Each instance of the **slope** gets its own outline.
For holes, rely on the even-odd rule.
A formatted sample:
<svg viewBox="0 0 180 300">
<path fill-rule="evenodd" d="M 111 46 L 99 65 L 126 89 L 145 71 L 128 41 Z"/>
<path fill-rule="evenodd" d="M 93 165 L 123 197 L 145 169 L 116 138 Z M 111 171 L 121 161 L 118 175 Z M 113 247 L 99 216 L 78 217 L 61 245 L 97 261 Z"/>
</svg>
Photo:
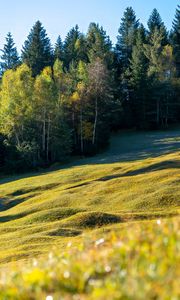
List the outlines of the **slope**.
<svg viewBox="0 0 180 300">
<path fill-rule="evenodd" d="M 70 163 L 56 170 L 50 170 L 46 172 L 28 174 L 24 176 L 16 176 L 0 179 L 0 234 L 1 238 L 0 249 L 0 263 L 6 263 L 12 261 L 45 254 L 55 245 L 63 249 L 69 240 L 77 243 L 81 240 L 82 234 L 90 230 L 114 224 L 163 217 L 173 216 L 178 214 L 180 202 L 180 191 L 179 187 L 180 179 L 180 163 L 179 158 L 180 150 L 180 129 L 161 132 L 143 132 L 139 133 L 133 132 L 116 134 L 112 139 L 110 147 L 106 152 L 95 157 L 78 160 L 74 163 Z"/>
</svg>

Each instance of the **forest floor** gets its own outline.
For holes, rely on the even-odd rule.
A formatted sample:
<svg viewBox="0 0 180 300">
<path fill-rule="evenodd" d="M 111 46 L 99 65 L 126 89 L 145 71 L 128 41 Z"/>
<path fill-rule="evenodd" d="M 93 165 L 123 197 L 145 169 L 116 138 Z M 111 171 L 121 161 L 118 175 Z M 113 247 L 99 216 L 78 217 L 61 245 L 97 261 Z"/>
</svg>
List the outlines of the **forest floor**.
<svg viewBox="0 0 180 300">
<path fill-rule="evenodd" d="M 138 132 L 122 132 L 112 137 L 109 149 L 105 152 L 94 157 L 82 159 L 68 164 L 58 169 L 23 175 L 7 177 L 0 180 L 0 262 L 3 269 L 8 269 L 18 260 L 22 271 L 27 265 L 27 259 L 37 258 L 41 261 L 39 270 L 34 262 L 26 271 L 15 272 L 18 279 L 14 281 L 13 273 L 5 281 L 9 288 L 5 288 L 0 275 L 1 299 L 46 299 L 45 296 L 51 292 L 53 299 L 60 299 L 58 290 L 63 294 L 62 299 L 70 299 L 73 294 L 81 295 L 79 299 L 145 299 L 178 299 L 180 291 L 178 283 L 173 278 L 178 278 L 177 257 L 180 246 L 178 242 L 179 233 L 180 183 L 180 128 L 168 131 Z M 58 249 L 56 264 L 50 258 L 46 259 L 49 253 Z M 45 261 L 59 274 L 52 279 Z M 84 277 L 84 266 L 92 273 L 88 282 Z M 21 298 L 14 296 L 20 294 L 19 280 L 24 283 L 21 289 Z M 122 260 L 122 269 L 114 267 Z M 66 256 L 66 262 L 64 266 L 61 255 Z M 71 271 L 76 275 L 68 281 Z M 163 288 L 168 283 L 164 295 Z M 122 274 L 117 281 L 113 279 Z M 132 290 L 128 290 L 128 285 L 132 286 Z M 102 264 L 106 265 L 102 272 Z M 56 284 L 62 280 L 62 285 Z M 133 298 L 133 293 L 139 296 Z M 66 282 L 61 278 L 57 276 L 62 276 Z M 23 277 L 25 272 L 27 278 Z M 121 292 L 118 285 L 122 287 Z"/>
</svg>

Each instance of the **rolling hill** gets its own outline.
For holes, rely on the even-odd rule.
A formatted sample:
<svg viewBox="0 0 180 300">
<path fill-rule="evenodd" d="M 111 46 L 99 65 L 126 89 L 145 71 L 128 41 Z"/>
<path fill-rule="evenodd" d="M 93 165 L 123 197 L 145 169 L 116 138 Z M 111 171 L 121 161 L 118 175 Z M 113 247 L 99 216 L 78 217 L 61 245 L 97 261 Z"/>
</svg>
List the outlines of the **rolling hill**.
<svg viewBox="0 0 180 300">
<path fill-rule="evenodd" d="M 170 217 L 178 214 L 180 202 L 180 162 L 179 158 L 180 142 L 180 129 L 170 131 L 137 133 L 133 132 L 125 132 L 113 136 L 108 150 L 104 153 L 100 154 L 95 157 L 82 159 L 52 170 L 18 176 L 2 178 L 0 182 L 0 234 L 1 238 L 0 249 L 0 263 L 2 264 L 16 260 L 42 255 L 49 251 L 55 244 L 62 249 L 70 241 L 77 243 L 81 240 L 83 234 L 93 229 L 121 226 L 122 223 L 153 219 L 163 217 Z"/>
</svg>

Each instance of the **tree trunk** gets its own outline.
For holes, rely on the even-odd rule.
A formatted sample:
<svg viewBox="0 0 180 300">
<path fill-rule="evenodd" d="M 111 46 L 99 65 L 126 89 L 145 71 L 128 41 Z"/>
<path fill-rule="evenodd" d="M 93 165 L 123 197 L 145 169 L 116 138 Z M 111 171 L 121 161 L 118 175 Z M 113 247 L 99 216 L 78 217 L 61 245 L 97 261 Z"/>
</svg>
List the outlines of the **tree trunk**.
<svg viewBox="0 0 180 300">
<path fill-rule="evenodd" d="M 48 121 L 47 135 L 47 139 L 46 154 L 46 159 L 48 163 L 49 160 L 49 148 L 50 134 L 50 118 L 49 116 Z"/>
<path fill-rule="evenodd" d="M 157 124 L 157 128 L 159 126 L 160 116 L 160 104 L 158 99 L 157 102 L 157 122 L 156 120 Z"/>
<path fill-rule="evenodd" d="M 42 141 L 42 149 L 44 153 L 46 149 L 46 111 L 44 108 L 44 113 L 43 126 Z"/>
<path fill-rule="evenodd" d="M 83 122 L 82 107 L 82 102 L 81 104 L 80 119 L 80 125 L 81 139 L 81 152 L 83 155 L 84 150 L 83 137 Z"/>
<path fill-rule="evenodd" d="M 94 124 L 93 135 L 92 144 L 95 145 L 96 135 L 97 124 L 98 114 L 98 100 L 96 96 L 95 105 L 95 119 Z"/>
<path fill-rule="evenodd" d="M 76 147 L 77 144 L 76 132 L 75 127 L 75 113 L 73 108 L 72 117 L 73 128 L 74 138 L 74 143 Z"/>
<path fill-rule="evenodd" d="M 16 142 L 19 148 L 20 144 L 20 141 L 18 133 L 16 129 L 15 128 L 15 132 Z"/>
</svg>

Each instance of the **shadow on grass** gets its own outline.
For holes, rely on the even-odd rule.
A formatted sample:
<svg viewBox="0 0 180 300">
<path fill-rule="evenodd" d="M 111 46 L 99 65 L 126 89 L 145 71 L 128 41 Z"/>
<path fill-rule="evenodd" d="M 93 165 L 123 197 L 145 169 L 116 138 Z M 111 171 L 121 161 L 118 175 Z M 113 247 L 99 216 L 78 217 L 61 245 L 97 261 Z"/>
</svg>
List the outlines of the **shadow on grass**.
<svg viewBox="0 0 180 300">
<path fill-rule="evenodd" d="M 78 230 L 68 229 L 62 229 L 64 228 L 60 229 L 54 230 L 48 233 L 49 236 L 62 237 L 74 237 L 79 235 L 82 234 L 82 231 Z"/>
<path fill-rule="evenodd" d="M 28 200 L 40 194 L 44 191 L 53 189 L 59 186 L 59 184 L 47 184 L 49 185 L 40 186 L 35 188 L 31 188 L 27 189 L 28 188 L 16 190 L 15 192 L 11 193 L 6 195 L 6 198 L 0 198 L 0 212 L 6 211 Z M 24 195 L 25 196 L 18 199 L 13 199 L 13 197 L 17 197 L 22 196 Z M 29 195 L 27 194 L 32 193 Z"/>
<path fill-rule="evenodd" d="M 169 160 L 170 161 L 166 161 L 154 164 L 150 166 L 144 167 L 133 171 L 129 171 L 125 173 L 117 174 L 110 175 L 99 178 L 88 182 L 77 184 L 79 185 L 74 185 L 63 190 L 69 190 L 78 188 L 90 185 L 91 184 L 94 182 L 102 182 L 109 181 L 115 179 L 132 176 L 135 176 L 150 173 L 148 172 L 153 172 L 162 170 L 171 169 L 180 169 L 180 159 L 179 161 Z M 119 169 L 118 167 L 117 170 Z"/>
<path fill-rule="evenodd" d="M 90 158 L 76 159 L 76 161 L 68 163 L 64 165 L 59 166 L 54 169 L 43 170 L 43 172 L 29 173 L 22 175 L 7 177 L 0 180 L 0 185 L 16 181 L 27 178 L 39 176 L 45 176 L 54 172 L 61 170 L 70 169 L 79 166 L 87 165 L 110 164 L 120 162 L 130 162 L 159 156 L 172 153 L 180 150 L 180 128 L 174 130 L 146 132 L 127 132 L 119 133 L 113 136 L 111 140 L 110 147 L 103 153 Z M 21 191 L 16 192 L 20 195 Z M 48 189 L 48 184 L 45 188 Z M 53 186 L 49 188 L 53 188 L 56 186 Z"/>
<path fill-rule="evenodd" d="M 19 196 L 33 192 L 42 192 L 44 191 L 53 189 L 59 186 L 59 184 L 55 183 L 51 183 L 53 184 L 42 185 L 44 186 L 39 186 L 34 188 L 32 187 L 28 189 L 24 188 L 26 189 L 21 189 L 17 190 L 14 192 L 7 195 L 9 197 L 14 197 Z"/>
<path fill-rule="evenodd" d="M 129 171 L 123 174 L 116 174 L 103 177 L 96 180 L 94 181 L 107 181 L 118 178 L 131 176 L 135 176 L 145 174 L 151 172 L 153 172 L 167 169 L 171 168 L 176 169 L 180 169 L 180 161 L 176 161 L 170 160 L 172 161 L 166 161 L 159 163 L 153 164 L 153 165 L 138 169 L 133 171 Z"/>
<path fill-rule="evenodd" d="M 22 218 L 28 215 L 26 214 L 28 213 L 21 213 L 17 214 L 4 216 L 0 216 L 0 223 L 4 223 L 15 220 Z"/>
<path fill-rule="evenodd" d="M 23 198 L 22 197 L 19 199 L 10 200 L 9 198 L 3 198 L 1 199 L 0 197 L 0 212 L 6 211 L 26 201 L 32 197 L 32 195 L 28 196 Z"/>
</svg>

